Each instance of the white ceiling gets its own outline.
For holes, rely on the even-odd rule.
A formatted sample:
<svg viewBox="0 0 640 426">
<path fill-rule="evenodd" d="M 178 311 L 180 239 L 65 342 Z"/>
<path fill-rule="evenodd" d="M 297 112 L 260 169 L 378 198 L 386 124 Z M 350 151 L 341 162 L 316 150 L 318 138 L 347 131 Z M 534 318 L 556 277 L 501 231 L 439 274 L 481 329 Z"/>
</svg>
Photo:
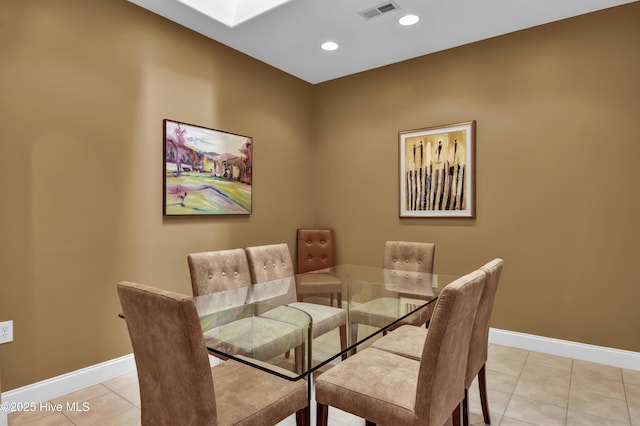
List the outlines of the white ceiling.
<svg viewBox="0 0 640 426">
<path fill-rule="evenodd" d="M 301 79 L 314 84 L 515 31 L 631 2 L 638 0 L 393 0 L 401 8 L 366 21 L 358 12 L 382 4 L 385 0 L 291 0 L 239 23 L 232 27 L 199 12 L 179 0 L 128 0 L 131 2 Z M 407 13 L 418 14 L 421 19 L 416 25 L 409 27 L 400 26 L 397 20 Z M 340 44 L 338 51 L 326 52 L 320 48 L 321 42 L 331 40 Z M 265 0 L 236 0 L 237 4 L 264 3 Z M 229 2 L 233 0 L 207 0 L 211 2 Z"/>
</svg>

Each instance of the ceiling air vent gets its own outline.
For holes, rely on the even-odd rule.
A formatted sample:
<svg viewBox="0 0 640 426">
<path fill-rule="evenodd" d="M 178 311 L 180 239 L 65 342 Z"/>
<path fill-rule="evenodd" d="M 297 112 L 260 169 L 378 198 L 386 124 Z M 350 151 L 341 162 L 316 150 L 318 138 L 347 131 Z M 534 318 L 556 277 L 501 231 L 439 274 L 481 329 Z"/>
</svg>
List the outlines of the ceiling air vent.
<svg viewBox="0 0 640 426">
<path fill-rule="evenodd" d="M 358 14 L 367 20 L 380 16 L 386 13 L 392 12 L 401 8 L 393 1 L 388 1 L 378 5 L 358 12 Z"/>
</svg>

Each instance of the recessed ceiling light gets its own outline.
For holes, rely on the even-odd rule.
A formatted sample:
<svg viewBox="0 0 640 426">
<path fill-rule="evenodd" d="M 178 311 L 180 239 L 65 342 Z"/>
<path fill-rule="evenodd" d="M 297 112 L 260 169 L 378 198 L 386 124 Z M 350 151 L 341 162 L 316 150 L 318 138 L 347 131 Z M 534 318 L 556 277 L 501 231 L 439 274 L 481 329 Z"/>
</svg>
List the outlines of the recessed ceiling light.
<svg viewBox="0 0 640 426">
<path fill-rule="evenodd" d="M 332 41 L 325 41 L 321 46 L 322 49 L 328 51 L 333 51 L 337 49 L 338 49 L 339 45 L 336 43 Z"/>
<path fill-rule="evenodd" d="M 419 20 L 420 19 L 417 15 L 409 14 L 408 14 L 399 19 L 399 24 L 404 26 L 408 26 L 416 24 Z"/>
</svg>

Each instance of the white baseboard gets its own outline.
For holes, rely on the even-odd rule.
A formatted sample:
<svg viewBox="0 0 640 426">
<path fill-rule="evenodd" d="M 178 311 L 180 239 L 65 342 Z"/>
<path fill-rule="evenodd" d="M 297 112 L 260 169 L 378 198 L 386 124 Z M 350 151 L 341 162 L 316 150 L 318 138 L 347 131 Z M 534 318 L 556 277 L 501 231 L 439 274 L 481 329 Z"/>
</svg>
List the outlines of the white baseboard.
<svg viewBox="0 0 640 426">
<path fill-rule="evenodd" d="M 133 353 L 121 357 L 75 371 L 9 391 L 2 393 L 0 401 L 11 403 L 38 403 L 48 401 L 81 389 L 98 384 L 128 373 L 136 371 L 136 367 Z M 0 409 L 0 426 L 7 426 L 7 413 Z M 215 365 L 221 361 L 217 358 L 209 355 L 210 365 Z"/>
<path fill-rule="evenodd" d="M 490 343 L 566 357 L 640 371 L 640 353 L 580 343 L 492 328 L 489 334 Z M 37 403 L 51 400 L 86 387 L 91 386 L 134 371 L 136 368 L 133 354 L 125 356 L 39 382 L 13 390 L 2 393 L 2 402 L 32 402 Z M 6 413 L 0 410 L 0 426 L 7 426 Z M 219 360 L 210 356 L 211 365 L 215 365 Z"/>
<path fill-rule="evenodd" d="M 491 328 L 489 334 L 489 342 L 501 345 L 507 346 L 554 355 L 634 370 L 640 370 L 640 353 L 636 352 L 568 341 L 516 332 Z"/>
<path fill-rule="evenodd" d="M 38 403 L 50 400 L 67 394 L 111 379 L 136 370 L 133 354 L 129 354 L 118 358 L 68 373 L 59 376 L 2 393 L 2 402 L 15 403 Z M 0 426 L 2 426 L 1 419 Z"/>
</svg>

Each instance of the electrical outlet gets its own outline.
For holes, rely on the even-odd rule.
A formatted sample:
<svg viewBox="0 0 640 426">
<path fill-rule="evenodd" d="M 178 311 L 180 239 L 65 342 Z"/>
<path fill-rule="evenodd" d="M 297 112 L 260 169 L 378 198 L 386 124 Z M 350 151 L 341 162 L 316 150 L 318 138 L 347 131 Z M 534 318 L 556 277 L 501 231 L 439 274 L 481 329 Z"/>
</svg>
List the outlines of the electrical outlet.
<svg viewBox="0 0 640 426">
<path fill-rule="evenodd" d="M 8 321 L 0 322 L 0 344 L 11 342 L 13 341 L 13 321 L 12 320 Z"/>
</svg>

